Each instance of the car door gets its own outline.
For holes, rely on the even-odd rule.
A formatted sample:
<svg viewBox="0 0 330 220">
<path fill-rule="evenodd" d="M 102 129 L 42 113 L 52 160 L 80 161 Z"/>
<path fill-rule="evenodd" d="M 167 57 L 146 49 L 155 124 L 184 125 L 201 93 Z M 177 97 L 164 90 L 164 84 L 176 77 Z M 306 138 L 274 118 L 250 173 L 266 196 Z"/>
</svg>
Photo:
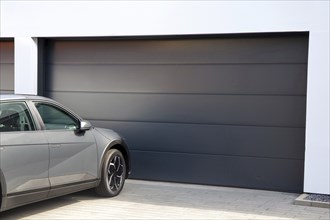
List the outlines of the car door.
<svg viewBox="0 0 330 220">
<path fill-rule="evenodd" d="M 20 101 L 12 101 L 8 102 L 0 102 L 0 170 L 5 184 L 3 184 L 8 198 L 5 205 L 8 207 L 46 198 L 50 187 L 48 177 L 49 155 L 49 150 L 47 141 L 43 131 L 39 129 L 40 127 L 33 118 L 26 102 Z"/>
<path fill-rule="evenodd" d="M 69 185 L 88 183 L 97 179 L 97 149 L 94 136 L 93 136 L 92 131 L 88 130 L 83 132 L 77 132 L 77 128 L 79 127 L 80 123 L 79 119 L 72 114 L 67 110 L 53 103 L 41 102 L 33 102 L 43 122 L 45 135 L 49 144 L 50 154 L 49 173 L 49 177 L 51 188 L 57 188 L 71 186 Z"/>
</svg>

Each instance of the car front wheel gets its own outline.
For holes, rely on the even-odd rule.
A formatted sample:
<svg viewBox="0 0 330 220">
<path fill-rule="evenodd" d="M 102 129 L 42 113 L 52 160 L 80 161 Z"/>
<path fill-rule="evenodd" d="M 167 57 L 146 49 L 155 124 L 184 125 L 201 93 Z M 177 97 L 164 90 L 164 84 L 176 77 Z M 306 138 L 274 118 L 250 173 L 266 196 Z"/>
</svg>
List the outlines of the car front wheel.
<svg viewBox="0 0 330 220">
<path fill-rule="evenodd" d="M 118 195 L 121 191 L 124 185 L 124 184 L 126 177 L 126 165 L 125 160 L 122 154 L 119 150 L 115 149 L 111 149 L 105 154 L 105 158 L 102 167 L 102 173 L 100 185 L 96 187 L 96 191 L 99 195 L 107 197 L 113 197 Z"/>
</svg>

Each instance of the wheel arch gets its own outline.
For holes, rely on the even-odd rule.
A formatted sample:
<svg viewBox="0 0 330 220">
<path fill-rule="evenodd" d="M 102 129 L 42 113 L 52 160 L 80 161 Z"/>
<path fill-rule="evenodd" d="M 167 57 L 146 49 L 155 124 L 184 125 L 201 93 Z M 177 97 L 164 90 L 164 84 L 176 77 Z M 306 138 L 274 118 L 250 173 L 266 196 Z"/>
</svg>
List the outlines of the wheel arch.
<svg viewBox="0 0 330 220">
<path fill-rule="evenodd" d="M 104 155 L 110 150 L 112 149 L 116 149 L 120 151 L 122 153 L 126 163 L 126 178 L 130 175 L 131 171 L 131 163 L 130 154 L 128 148 L 126 144 L 123 140 L 115 140 L 108 144 L 106 148 L 104 150 L 102 154 L 99 166 L 99 174 L 98 174 L 101 178 L 101 172 L 103 163 L 105 159 Z"/>
</svg>

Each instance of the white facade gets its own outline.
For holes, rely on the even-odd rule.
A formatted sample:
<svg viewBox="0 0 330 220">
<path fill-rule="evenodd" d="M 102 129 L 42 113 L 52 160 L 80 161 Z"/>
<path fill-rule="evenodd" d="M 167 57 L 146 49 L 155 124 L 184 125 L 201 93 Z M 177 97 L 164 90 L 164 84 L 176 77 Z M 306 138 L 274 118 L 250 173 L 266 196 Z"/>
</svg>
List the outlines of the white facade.
<svg viewBox="0 0 330 220">
<path fill-rule="evenodd" d="M 306 142 L 304 192 L 330 194 L 330 182 L 329 105 L 330 101 L 329 82 L 329 1 L 16 1 L 1 1 L 0 37 L 15 38 L 15 93 L 37 94 L 37 37 L 122 36 L 171 35 L 194 34 L 260 33 L 271 32 L 309 31 L 309 45 L 307 97 Z"/>
</svg>

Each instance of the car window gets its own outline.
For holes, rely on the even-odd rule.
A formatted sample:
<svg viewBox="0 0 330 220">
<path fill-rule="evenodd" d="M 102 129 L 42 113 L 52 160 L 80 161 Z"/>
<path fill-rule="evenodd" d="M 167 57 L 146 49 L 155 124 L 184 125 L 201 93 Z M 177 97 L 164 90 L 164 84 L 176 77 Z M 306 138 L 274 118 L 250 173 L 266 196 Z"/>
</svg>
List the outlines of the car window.
<svg viewBox="0 0 330 220">
<path fill-rule="evenodd" d="M 31 131 L 35 130 L 35 126 L 33 122 L 33 120 L 30 113 L 27 108 L 26 104 L 23 102 L 16 102 L 10 103 L 2 102 L 4 103 L 0 103 L 0 132 L 26 131 Z"/>
<path fill-rule="evenodd" d="M 74 117 L 70 114 L 62 109 L 53 105 L 46 103 L 35 103 L 35 105 L 44 123 L 46 130 L 73 130 L 77 129 L 79 124 L 79 120 Z"/>
</svg>

